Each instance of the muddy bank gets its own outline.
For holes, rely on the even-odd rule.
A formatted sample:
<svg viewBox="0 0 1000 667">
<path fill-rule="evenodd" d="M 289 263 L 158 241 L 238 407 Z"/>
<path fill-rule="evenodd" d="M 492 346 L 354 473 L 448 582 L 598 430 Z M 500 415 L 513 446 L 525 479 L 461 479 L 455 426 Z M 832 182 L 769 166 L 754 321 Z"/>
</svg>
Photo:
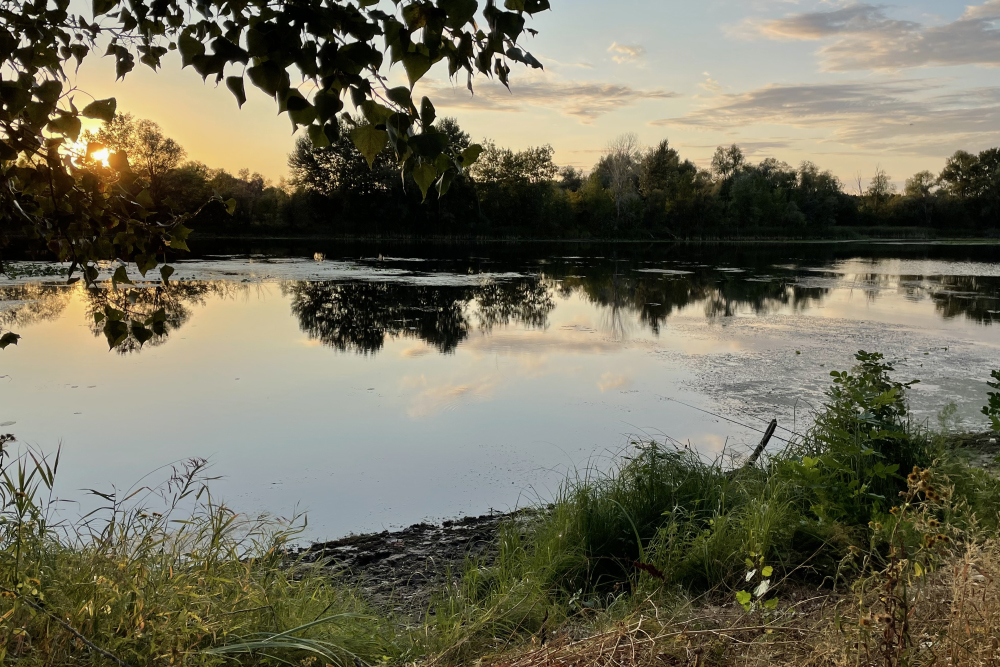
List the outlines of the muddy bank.
<svg viewBox="0 0 1000 667">
<path fill-rule="evenodd" d="M 324 563 L 332 576 L 357 584 L 366 598 L 376 604 L 387 606 L 408 614 L 421 614 L 429 610 L 432 591 L 445 582 L 450 572 L 453 578 L 458 578 L 467 559 L 481 557 L 491 560 L 490 550 L 499 527 L 505 521 L 527 521 L 538 514 L 538 510 L 522 510 L 514 513 L 495 513 L 446 521 L 439 524 L 419 523 L 400 530 L 349 536 L 333 541 L 317 543 L 298 552 L 299 557 L 306 563 Z"/>
</svg>

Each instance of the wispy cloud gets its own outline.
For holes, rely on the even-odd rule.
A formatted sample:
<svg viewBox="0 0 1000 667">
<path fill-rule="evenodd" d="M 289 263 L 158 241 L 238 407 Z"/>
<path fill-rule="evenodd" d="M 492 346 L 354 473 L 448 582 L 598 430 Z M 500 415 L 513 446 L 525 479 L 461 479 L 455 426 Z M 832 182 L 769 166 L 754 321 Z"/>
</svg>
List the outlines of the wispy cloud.
<svg viewBox="0 0 1000 667">
<path fill-rule="evenodd" d="M 1000 0 L 990 0 L 982 4 L 969 6 L 958 19 L 941 25 L 930 26 L 915 22 L 894 19 L 887 15 L 885 6 L 859 3 L 833 10 L 794 14 L 781 19 L 747 24 L 743 28 L 771 39 L 788 40 L 832 40 L 819 51 L 826 69 L 834 71 L 863 70 L 897 70 L 924 66 L 1000 65 L 1000 29 L 996 25 L 1000 18 Z"/>
<path fill-rule="evenodd" d="M 711 92 L 718 92 L 722 90 L 722 87 L 719 82 L 711 77 L 709 72 L 703 72 L 703 75 L 707 78 L 700 84 L 700 87 Z"/>
<path fill-rule="evenodd" d="M 630 45 L 620 44 L 613 42 L 607 51 L 612 54 L 612 60 L 617 63 L 621 64 L 632 63 L 644 57 L 645 53 L 645 48 L 640 45 Z"/>
<path fill-rule="evenodd" d="M 890 149 L 908 154 L 938 155 L 961 146 L 983 146 L 1000 142 L 1000 86 L 949 92 L 944 81 L 927 79 L 901 81 L 787 85 L 770 85 L 743 93 L 718 96 L 705 106 L 681 117 L 657 120 L 653 125 L 725 130 L 755 126 L 778 126 L 816 129 L 820 140 L 837 142 L 863 149 Z"/>
<path fill-rule="evenodd" d="M 598 82 L 578 82 L 559 80 L 551 76 L 543 78 L 512 81 L 510 92 L 497 82 L 480 83 L 475 89 L 475 94 L 470 94 L 468 90 L 445 83 L 429 83 L 427 87 L 438 108 L 454 108 L 508 112 L 521 112 L 533 107 L 551 108 L 577 118 L 584 123 L 589 123 L 601 116 L 625 107 L 649 100 L 659 100 L 677 97 L 677 93 L 661 89 L 638 89 L 625 84 Z"/>
</svg>

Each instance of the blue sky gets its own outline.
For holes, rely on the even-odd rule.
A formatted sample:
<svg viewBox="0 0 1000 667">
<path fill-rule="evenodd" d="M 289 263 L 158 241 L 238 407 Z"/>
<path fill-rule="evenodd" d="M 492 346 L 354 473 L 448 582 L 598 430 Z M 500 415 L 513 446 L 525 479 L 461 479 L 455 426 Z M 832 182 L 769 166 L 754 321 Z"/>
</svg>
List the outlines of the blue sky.
<svg viewBox="0 0 1000 667">
<path fill-rule="evenodd" d="M 553 9 L 529 22 L 540 34 L 523 44 L 546 65 L 544 73 L 515 68 L 511 91 L 481 79 L 472 98 L 461 81 L 453 85 L 436 69 L 417 88 L 435 101 L 440 115 L 454 115 L 475 139 L 490 138 L 513 149 L 549 143 L 555 148 L 557 162 L 589 169 L 610 139 L 623 132 L 635 132 L 646 145 L 666 138 L 685 156 L 705 166 L 716 145 L 738 143 L 755 160 L 773 156 L 792 164 L 810 159 L 850 183 L 882 166 L 898 183 L 922 168 L 937 172 L 955 149 L 978 150 L 1000 143 L 1000 0 L 916 2 L 889 5 L 815 0 L 703 0 L 697 3 L 668 0 L 552 0 Z M 245 166 L 275 179 L 287 173 L 285 158 L 293 143 L 289 124 L 262 93 L 255 93 L 240 112 L 229 94 L 170 61 L 158 75 L 138 68 L 124 82 L 115 84 L 111 59 L 96 59 L 81 71 L 79 85 L 98 96 L 116 95 L 120 108 L 157 121 L 187 149 L 189 158 L 234 170 Z"/>
</svg>

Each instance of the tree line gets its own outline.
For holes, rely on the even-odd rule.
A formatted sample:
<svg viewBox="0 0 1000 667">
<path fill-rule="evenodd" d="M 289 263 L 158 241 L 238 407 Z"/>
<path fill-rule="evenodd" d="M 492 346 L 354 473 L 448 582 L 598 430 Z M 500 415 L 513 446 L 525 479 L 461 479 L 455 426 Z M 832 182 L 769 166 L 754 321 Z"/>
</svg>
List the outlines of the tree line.
<svg viewBox="0 0 1000 667">
<path fill-rule="evenodd" d="M 350 236 L 375 235 L 665 239 L 755 236 L 821 236 L 836 227 L 924 228 L 941 234 L 982 235 L 1000 230 L 1000 148 L 974 153 L 959 151 L 947 159 L 939 175 L 924 170 L 907 179 L 901 191 L 881 167 L 866 182 L 860 177 L 850 185 L 809 161 L 793 167 L 772 157 L 753 163 L 738 145 L 718 147 L 707 170 L 700 168 L 665 141 L 643 148 L 633 133 L 612 140 L 590 172 L 556 165 L 551 145 L 515 151 L 484 140 L 477 162 L 453 180 L 444 196 L 432 187 L 425 193 L 410 174 L 403 175 L 387 150 L 370 160 L 357 149 L 346 120 L 337 136 L 319 147 L 306 135 L 299 137 L 288 159 L 290 178 L 275 184 L 245 169 L 235 174 L 184 160 L 185 152 L 154 123 L 120 113 L 91 139 L 115 151 L 124 150 L 149 182 L 152 195 L 180 212 L 193 215 L 191 227 L 203 232 L 216 233 L 285 231 Z M 454 118 L 441 118 L 432 125 L 447 141 L 452 160 L 475 145 Z"/>
</svg>

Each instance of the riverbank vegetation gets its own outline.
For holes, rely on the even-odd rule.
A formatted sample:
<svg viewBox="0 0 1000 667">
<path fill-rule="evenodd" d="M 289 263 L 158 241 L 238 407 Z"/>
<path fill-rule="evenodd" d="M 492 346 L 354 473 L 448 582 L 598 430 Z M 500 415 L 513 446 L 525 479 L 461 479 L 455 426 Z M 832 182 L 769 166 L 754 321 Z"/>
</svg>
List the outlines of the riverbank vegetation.
<svg viewBox="0 0 1000 667">
<path fill-rule="evenodd" d="M 758 664 L 781 659 L 799 664 L 994 665 L 1000 628 L 1000 546 L 996 541 L 1000 479 L 966 461 L 967 452 L 951 447 L 948 438 L 912 421 L 906 400 L 910 383 L 899 382 L 880 354 L 859 353 L 855 369 L 834 374 L 827 402 L 806 433 L 777 432 L 785 442 L 756 461 L 706 457 L 687 447 L 651 442 L 638 443 L 610 470 L 589 470 L 567 480 L 557 498 L 542 512 L 516 515 L 500 528 L 493 549 L 436 582 L 431 604 L 416 616 L 403 616 L 367 601 L 348 574 L 331 575 L 324 562 L 308 563 L 289 548 L 299 522 L 241 516 L 214 499 L 204 461 L 193 461 L 175 469 L 164 485 L 97 495 L 102 507 L 73 524 L 61 520 L 61 503 L 52 494 L 60 460 L 29 451 L 14 457 L 12 436 L 0 437 L 5 453 L 0 530 L 0 660 L 21 665 L 326 664 L 358 667 L 379 664 L 668 664 L 691 665 Z M 984 412 L 993 417 L 997 398 L 993 391 Z"/>
<path fill-rule="evenodd" d="M 612 141 L 589 172 L 557 165 L 549 145 L 514 152 L 485 139 L 482 152 L 468 172 L 454 177 L 444 197 L 431 189 L 426 198 L 411 176 L 401 177 L 395 160 L 387 151 L 374 156 L 371 166 L 352 141 L 349 123 L 342 120 L 339 135 L 321 147 L 301 136 L 288 160 L 292 179 L 275 183 L 245 169 L 235 175 L 197 162 L 183 162 L 184 151 L 153 123 L 121 114 L 92 139 L 115 151 L 125 151 L 148 178 L 155 196 L 179 212 L 197 215 L 192 224 L 200 233 L 319 234 L 338 236 L 371 236 L 386 235 L 521 238 L 610 238 L 667 239 L 782 237 L 799 238 L 877 235 L 913 238 L 993 235 L 1000 227 L 1000 148 L 974 154 L 959 150 L 946 161 L 940 173 L 915 173 L 900 190 L 881 167 L 849 184 L 810 162 L 794 167 L 771 157 L 753 164 L 738 146 L 719 147 L 707 171 L 681 156 L 666 140 L 645 149 L 632 134 Z M 455 119 L 438 119 L 434 126 L 458 154 L 474 145 Z"/>
</svg>

